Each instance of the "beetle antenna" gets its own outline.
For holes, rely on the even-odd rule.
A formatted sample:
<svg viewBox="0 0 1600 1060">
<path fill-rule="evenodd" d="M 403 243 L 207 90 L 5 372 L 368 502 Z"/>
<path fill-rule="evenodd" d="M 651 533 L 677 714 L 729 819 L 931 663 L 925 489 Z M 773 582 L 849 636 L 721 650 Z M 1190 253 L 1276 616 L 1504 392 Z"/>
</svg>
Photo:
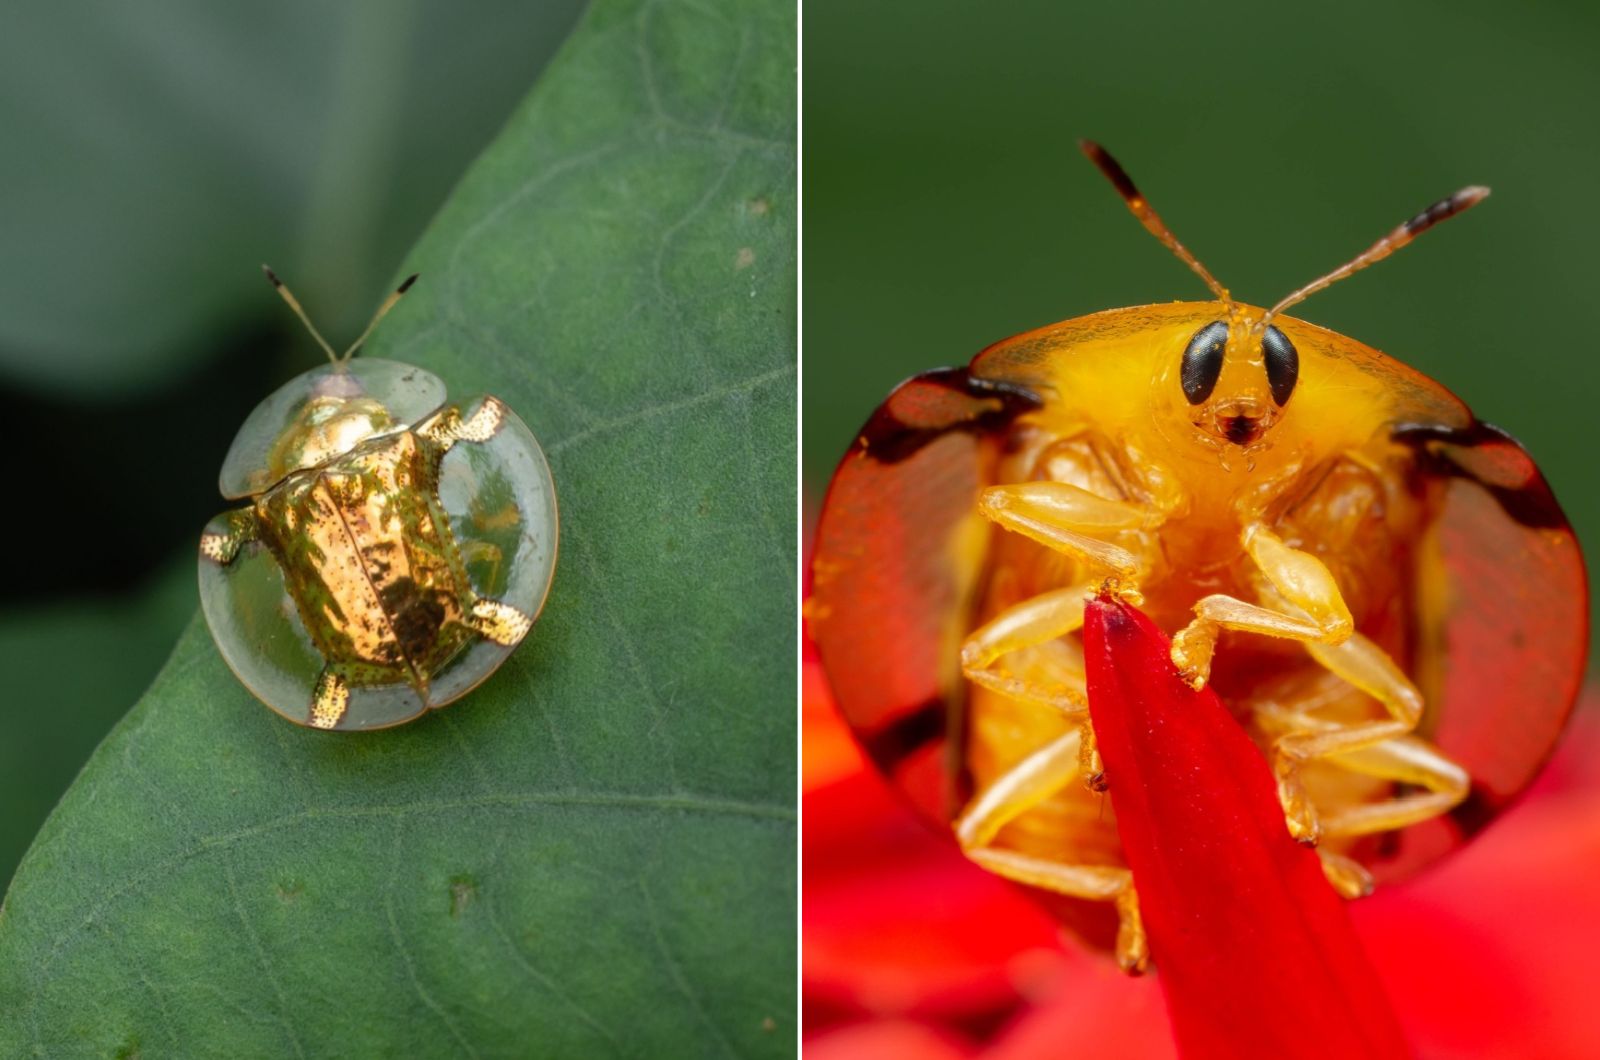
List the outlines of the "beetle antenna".
<svg viewBox="0 0 1600 1060">
<path fill-rule="evenodd" d="M 1140 192 L 1121 165 L 1100 144 L 1082 138 L 1078 144 L 1084 154 L 1112 184 L 1131 211 L 1144 227 L 1199 276 L 1216 296 L 1228 306 L 1231 316 L 1233 304 L 1230 294 L 1174 235 Z"/>
<path fill-rule="evenodd" d="M 331 362 L 336 364 L 341 363 L 332 348 L 312 323 L 296 298 L 281 280 L 268 265 L 263 264 L 262 269 L 277 292 L 289 306 L 327 354 Z"/>
<path fill-rule="evenodd" d="M 1277 314 L 1336 282 L 1387 257 L 1433 226 L 1466 210 L 1489 196 L 1490 189 L 1483 186 L 1469 186 L 1437 202 L 1383 236 L 1368 249 L 1347 263 L 1291 293 L 1271 308 L 1258 324 L 1263 329 Z"/>
<path fill-rule="evenodd" d="M 357 350 L 367 339 L 380 321 L 398 302 L 414 283 L 420 274 L 412 274 L 401 283 L 381 304 L 368 325 L 360 336 L 339 359 L 339 363 L 344 363 L 351 359 Z"/>
</svg>

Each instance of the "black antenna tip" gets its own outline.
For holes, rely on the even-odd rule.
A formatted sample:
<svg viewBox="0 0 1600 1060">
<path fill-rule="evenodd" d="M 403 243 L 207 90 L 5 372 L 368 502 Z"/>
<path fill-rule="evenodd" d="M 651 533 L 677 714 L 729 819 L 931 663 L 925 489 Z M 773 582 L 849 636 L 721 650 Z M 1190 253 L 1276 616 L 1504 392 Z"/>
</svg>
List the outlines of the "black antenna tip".
<svg viewBox="0 0 1600 1060">
<path fill-rule="evenodd" d="M 420 273 L 414 273 L 402 282 L 396 291 L 396 295 L 402 295 L 408 291 L 419 277 Z"/>
<path fill-rule="evenodd" d="M 1481 202 L 1489 196 L 1490 189 L 1483 186 L 1469 186 L 1433 204 L 1428 208 L 1408 221 L 1402 226 L 1406 234 L 1413 237 L 1442 221 L 1450 218 Z"/>
<path fill-rule="evenodd" d="M 1110 153 L 1096 142 L 1088 139 L 1079 139 L 1078 145 L 1083 154 L 1091 161 L 1112 184 L 1122 198 L 1131 204 L 1136 200 L 1142 200 L 1142 196 L 1124 169 Z"/>
<path fill-rule="evenodd" d="M 283 283 L 279 278 L 267 264 L 263 263 L 261 267 L 266 276 L 275 288 L 283 288 Z"/>
</svg>

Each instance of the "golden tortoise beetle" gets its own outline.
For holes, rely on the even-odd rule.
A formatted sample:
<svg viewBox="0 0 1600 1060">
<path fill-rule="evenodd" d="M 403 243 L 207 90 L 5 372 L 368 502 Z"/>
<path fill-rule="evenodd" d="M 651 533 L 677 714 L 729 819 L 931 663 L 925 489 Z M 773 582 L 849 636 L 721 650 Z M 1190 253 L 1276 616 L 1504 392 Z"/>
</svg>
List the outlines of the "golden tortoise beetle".
<svg viewBox="0 0 1600 1060">
<path fill-rule="evenodd" d="M 221 654 L 246 687 L 274 711 L 299 724 L 325 729 L 353 730 L 389 727 L 456 700 L 490 676 L 528 632 L 547 594 L 556 559 L 558 523 L 553 481 L 538 442 L 522 420 L 493 395 L 447 405 L 443 381 L 420 368 L 386 360 L 351 357 L 417 277 L 411 276 L 383 304 L 357 342 L 337 357 L 280 279 L 265 269 L 275 288 L 328 354 L 331 363 L 303 373 L 262 401 L 245 421 L 224 459 L 219 481 L 223 497 L 250 501 L 211 520 L 200 538 L 199 577 L 203 611 Z"/>
</svg>

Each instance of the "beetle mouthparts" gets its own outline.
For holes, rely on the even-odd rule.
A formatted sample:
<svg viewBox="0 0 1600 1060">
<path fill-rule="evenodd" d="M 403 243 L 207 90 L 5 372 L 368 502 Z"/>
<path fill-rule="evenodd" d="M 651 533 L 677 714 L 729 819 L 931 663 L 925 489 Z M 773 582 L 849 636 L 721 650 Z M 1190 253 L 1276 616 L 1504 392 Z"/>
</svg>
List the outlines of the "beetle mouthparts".
<svg viewBox="0 0 1600 1060">
<path fill-rule="evenodd" d="M 1241 446 L 1247 445 L 1259 436 L 1261 429 L 1261 418 L 1240 415 L 1238 416 L 1224 417 L 1221 421 L 1224 435 L 1228 441 Z"/>
</svg>

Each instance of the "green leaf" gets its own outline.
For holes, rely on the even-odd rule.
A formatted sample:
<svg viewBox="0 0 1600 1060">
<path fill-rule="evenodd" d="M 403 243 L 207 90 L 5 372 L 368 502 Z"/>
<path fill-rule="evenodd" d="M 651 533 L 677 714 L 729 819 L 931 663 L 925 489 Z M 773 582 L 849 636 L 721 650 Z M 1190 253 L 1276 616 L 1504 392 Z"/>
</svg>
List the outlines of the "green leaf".
<svg viewBox="0 0 1600 1060">
<path fill-rule="evenodd" d="M 9 11 L 0 43 L 0 189 L 0 377 L 81 397 L 156 385 L 207 357 L 228 356 L 240 331 L 274 310 L 261 296 L 258 262 L 270 260 L 311 306 L 338 306 L 322 323 L 356 326 L 391 265 L 414 241 L 475 152 L 488 142 L 578 14 L 578 0 L 480 0 L 469 7 L 446 0 L 292 0 L 266 5 L 187 0 L 133 6 L 117 0 L 80 0 L 72 4 L 28 4 Z"/>
<path fill-rule="evenodd" d="M 125 711 L 128 701 L 145 689 L 170 653 L 173 638 L 193 614 L 196 604 L 194 560 L 187 548 L 180 560 L 169 562 L 136 593 L 124 599 L 85 599 L 0 610 L 0 672 L 7 675 L 7 693 L 0 701 L 0 881 L 9 881 L 16 865 L 50 811 L 98 742 Z"/>
<path fill-rule="evenodd" d="M 226 669 L 197 618 L 149 692 L 99 748 L 23 860 L 0 916 L 0 1055 L 389 1056 L 787 1056 L 795 1042 L 795 161 L 793 8 L 779 1 L 609 2 L 594 7 L 500 138 L 475 166 L 409 259 L 423 279 L 382 328 L 371 352 L 436 370 L 458 394 L 497 392 L 530 423 L 549 453 L 562 505 L 562 554 L 548 605 L 528 641 L 486 685 L 457 705 L 394 731 L 333 736 L 290 726 L 254 701 Z"/>
</svg>

